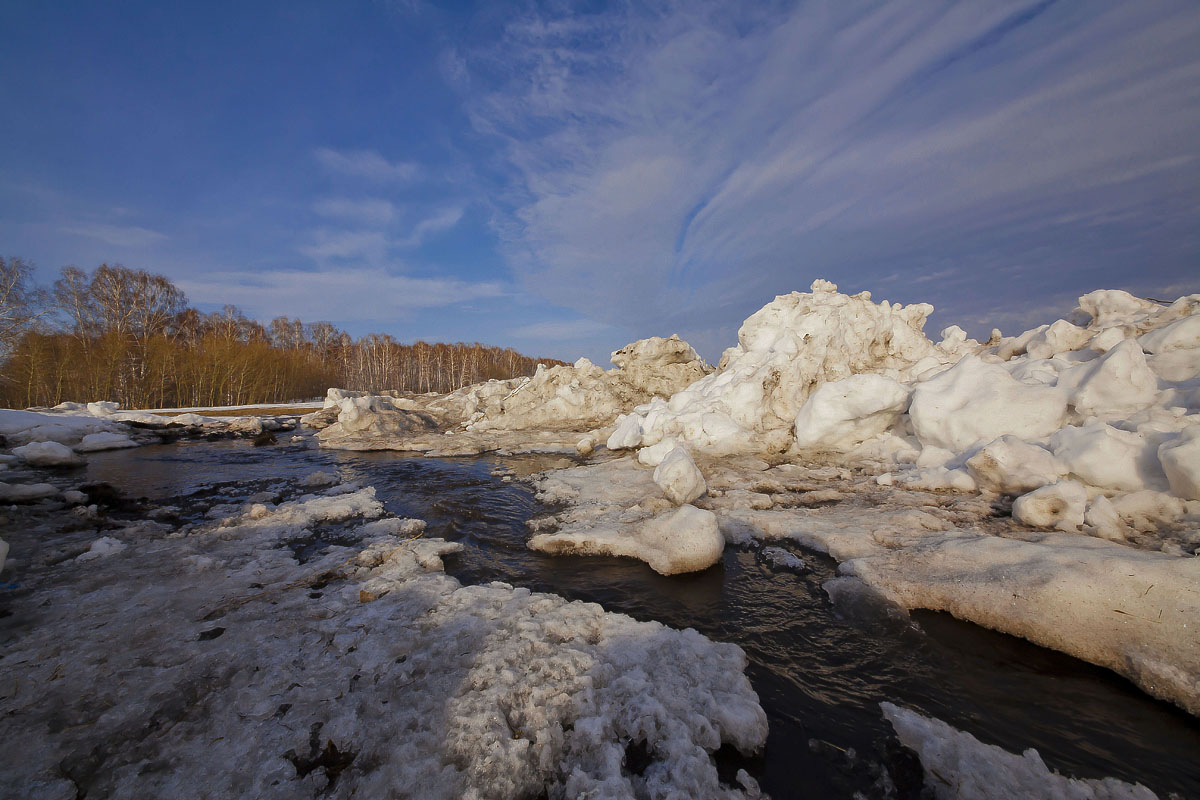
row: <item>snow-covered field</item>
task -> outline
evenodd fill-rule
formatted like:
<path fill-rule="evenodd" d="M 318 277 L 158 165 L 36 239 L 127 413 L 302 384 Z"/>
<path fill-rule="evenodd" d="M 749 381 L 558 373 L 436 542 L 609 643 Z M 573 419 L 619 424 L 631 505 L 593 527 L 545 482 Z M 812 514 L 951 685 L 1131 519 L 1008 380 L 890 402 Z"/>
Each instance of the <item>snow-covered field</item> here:
<path fill-rule="evenodd" d="M 1148 693 L 1200 714 L 1200 295 L 1162 304 L 1114 291 L 1091 292 L 1064 319 L 1017 336 L 975 341 L 953 326 L 935 344 L 922 331 L 931 306 L 877 303 L 818 280 L 809 292 L 781 296 L 748 319 L 714 370 L 677 338 L 643 340 L 616 352 L 608 372 L 587 361 L 435 396 L 381 397 L 332 389 L 320 409 L 304 418 L 325 449 L 404 450 L 432 455 L 561 453 L 579 463 L 531 478 L 551 513 L 533 520 L 529 547 L 546 553 L 632 556 L 665 576 L 703 570 L 720 561 L 724 547 L 788 542 L 836 558 L 841 573 L 824 585 L 835 605 L 867 598 L 897 610 L 933 609 L 1052 648 L 1120 673 Z M 50 723 L 28 693 L 4 700 L 33 730 L 84 720 L 22 739 L 22 763 L 48 776 L 100 730 L 125 731 L 184 685 L 219 685 L 152 729 L 171 742 L 103 778 L 108 791 L 177 795 L 219 760 L 250 747 L 266 761 L 223 773 L 219 796 L 323 792 L 349 796 L 415 780 L 448 787 L 444 796 L 582 796 L 737 796 L 757 791 L 748 775 L 721 782 L 709 757 L 724 741 L 751 752 L 763 743 L 766 725 L 737 648 L 505 585 L 466 587 L 439 572 L 439 556 L 455 544 L 402 540 L 418 523 L 372 523 L 361 548 L 332 551 L 317 567 L 337 576 L 316 602 L 294 589 L 313 576 L 280 548 L 281 531 L 382 513 L 369 488 L 335 487 L 293 502 L 249 504 L 226 519 L 172 529 L 142 547 L 97 538 L 78 558 L 80 605 L 50 605 L 44 624 L 17 639 L 20 664 L 63 693 Z M 100 449 L 138 446 L 172 423 L 199 435 L 259 435 L 288 426 L 272 417 L 163 417 L 92 402 L 43 413 L 0 411 L 0 429 L 11 452 L 0 469 L 66 470 Z M 1036 783 L 1050 796 L 1146 797 L 1144 786 L 1050 777 L 1036 756 L 1000 753 L 936 721 L 890 706 L 884 710 L 907 746 L 919 754 L 936 796 L 1019 796 Z M 131 711 L 114 687 L 93 702 L 51 664 L 66 634 L 113 676 L 133 676 L 144 691 Z M 160 606 L 149 645 L 118 657 L 99 631 L 103 620 Z M 5 503 L 84 503 L 49 482 L 25 479 L 0 485 Z M 280 589 L 281 598 L 240 604 L 193 631 L 213 601 Z M 630 741 L 644 742 L 656 755 L 651 767 L 633 777 L 621 767 Z M 405 679 L 392 651 L 445 667 Z M 11 537 L 12 556 L 27 570 L 28 537 Z M 803 560 L 777 546 L 779 563 L 803 570 Z M 962 768 L 957 795 L 937 782 Z M 110 564 L 122 564 L 123 581 L 99 578 Z"/>

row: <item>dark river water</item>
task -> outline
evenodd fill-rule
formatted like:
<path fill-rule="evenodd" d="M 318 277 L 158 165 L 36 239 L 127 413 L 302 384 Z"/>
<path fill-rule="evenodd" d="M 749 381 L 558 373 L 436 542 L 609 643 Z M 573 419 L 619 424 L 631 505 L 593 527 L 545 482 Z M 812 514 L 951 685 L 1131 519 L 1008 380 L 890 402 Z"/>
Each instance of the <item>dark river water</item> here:
<path fill-rule="evenodd" d="M 774 798 L 882 797 L 886 780 L 896 784 L 895 797 L 915 797 L 920 785 L 918 762 L 898 745 L 878 706 L 884 699 L 943 720 L 983 740 L 1016 752 L 1035 747 L 1051 768 L 1074 777 L 1114 777 L 1143 783 L 1163 797 L 1200 798 L 1200 722 L 1170 705 L 1152 699 L 1112 673 L 1049 650 L 934 613 L 917 613 L 909 620 L 841 611 L 830 604 L 820 585 L 836 573 L 835 563 L 822 555 L 793 548 L 809 565 L 803 573 L 775 566 L 756 549 L 727 548 L 722 563 L 699 574 L 661 577 L 637 560 L 549 556 L 526 550 L 526 520 L 548 510 L 538 505 L 528 484 L 492 475 L 498 465 L 527 471 L 539 464 L 533 459 L 425 459 L 397 454 L 320 451 L 301 443 L 255 448 L 244 442 L 190 442 L 89 455 L 88 480 L 108 482 L 130 495 L 199 508 L 217 496 L 232 499 L 287 484 L 315 470 L 337 470 L 346 479 L 373 486 L 391 513 L 427 520 L 428 534 L 464 543 L 465 552 L 447 557 L 447 571 L 467 584 L 495 580 L 603 605 L 607 609 L 681 628 L 692 627 L 714 639 L 739 644 L 751 659 L 748 674 L 769 717 L 770 733 L 765 753 L 751 760 L 721 753 L 722 767 L 747 769 Z M 320 538 L 305 545 L 309 551 L 325 546 Z M 331 530 L 327 540 L 347 543 Z"/>

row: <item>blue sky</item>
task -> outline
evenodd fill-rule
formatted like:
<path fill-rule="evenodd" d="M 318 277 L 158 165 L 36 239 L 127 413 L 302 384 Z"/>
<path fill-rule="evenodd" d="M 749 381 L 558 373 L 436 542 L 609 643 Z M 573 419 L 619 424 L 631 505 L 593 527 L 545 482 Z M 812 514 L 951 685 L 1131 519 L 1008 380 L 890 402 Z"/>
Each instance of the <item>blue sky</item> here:
<path fill-rule="evenodd" d="M 47 282 L 64 266 L 117 262 L 170 276 L 201 309 L 232 302 L 263 321 L 280 314 L 333 322 L 356 334 L 384 330 L 404 340 L 477 340 L 547 356 L 607 360 L 608 352 L 637 337 L 678 332 L 714 361 L 747 315 L 774 297 L 823 278 L 894 301 L 934 303 L 930 335 L 953 322 L 979 335 L 997 325 L 1009 334 L 1069 312 L 1076 296 L 1094 288 L 1123 288 L 1156 298 L 1200 291 L 1200 4 L 1193 2 L 890 2 L 587 4 L 372 2 L 292 2 L 275 3 L 7 2 L 0 15 L 0 253 L 34 261 Z"/>

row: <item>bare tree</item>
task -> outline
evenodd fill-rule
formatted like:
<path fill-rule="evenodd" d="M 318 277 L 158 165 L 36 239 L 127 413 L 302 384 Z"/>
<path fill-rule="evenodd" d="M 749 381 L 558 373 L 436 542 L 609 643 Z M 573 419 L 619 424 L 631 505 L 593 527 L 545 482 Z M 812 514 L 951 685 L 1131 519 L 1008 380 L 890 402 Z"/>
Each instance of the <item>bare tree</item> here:
<path fill-rule="evenodd" d="M 18 258 L 0 258 L 0 358 L 11 352 L 19 335 L 37 319 L 45 313 L 43 293 L 30 285 L 33 267 Z"/>

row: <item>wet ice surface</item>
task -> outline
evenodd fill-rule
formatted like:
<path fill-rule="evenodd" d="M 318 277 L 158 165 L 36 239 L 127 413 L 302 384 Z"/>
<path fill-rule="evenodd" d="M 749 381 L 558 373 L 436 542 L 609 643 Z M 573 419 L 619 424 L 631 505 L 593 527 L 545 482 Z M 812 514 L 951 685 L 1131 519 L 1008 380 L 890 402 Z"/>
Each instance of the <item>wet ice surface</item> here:
<path fill-rule="evenodd" d="M 912 796 L 921 768 L 897 743 L 877 704 L 884 700 L 915 709 L 1016 753 L 1034 746 L 1049 766 L 1066 775 L 1139 781 L 1162 795 L 1200 795 L 1200 725 L 1185 713 L 1153 700 L 1111 673 L 1067 657 L 936 614 L 914 614 L 915 625 L 862 611 L 860 615 L 839 619 L 820 586 L 837 573 L 831 559 L 791 547 L 809 566 L 803 573 L 780 565 L 779 553 L 729 547 L 718 566 L 697 574 L 662 578 L 640 562 L 615 558 L 549 557 L 527 550 L 525 520 L 540 512 L 529 486 L 491 474 L 498 463 L 521 470 L 541 469 L 554 459 L 430 460 L 389 454 L 316 451 L 300 446 L 253 448 L 244 442 L 191 443 L 91 455 L 86 480 L 107 482 L 154 502 L 187 505 L 187 497 L 233 502 L 321 469 L 375 488 L 390 514 L 428 520 L 427 536 L 462 542 L 465 551 L 446 557 L 447 572 L 467 584 L 499 580 L 534 590 L 600 603 L 607 609 L 680 628 L 691 627 L 716 640 L 738 643 L 752 660 L 748 673 L 771 723 L 765 755 L 750 759 L 723 752 L 722 768 L 727 774 L 744 767 L 774 797 L 882 796 L 889 781 L 897 786 L 896 797 Z M 295 550 L 300 560 L 318 560 L 346 534 L 327 526 Z"/>

